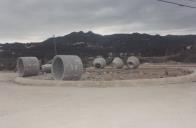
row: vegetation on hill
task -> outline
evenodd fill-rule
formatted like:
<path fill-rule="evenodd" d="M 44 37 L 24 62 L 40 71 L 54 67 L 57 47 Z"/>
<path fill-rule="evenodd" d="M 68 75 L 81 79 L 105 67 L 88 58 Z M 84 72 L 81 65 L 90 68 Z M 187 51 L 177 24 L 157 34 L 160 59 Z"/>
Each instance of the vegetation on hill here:
<path fill-rule="evenodd" d="M 24 44 L 26 43 L 22 43 L 0 44 L 0 57 L 4 59 L 8 58 L 9 59 L 14 60 L 20 56 L 35 56 L 42 60 L 50 60 L 55 54 L 55 44 L 56 48 L 57 54 L 71 54 L 78 55 L 83 58 L 84 57 L 92 57 L 96 56 L 101 55 L 106 57 L 109 53 L 113 53 L 114 56 L 118 56 L 122 53 L 126 53 L 128 55 L 134 55 L 144 57 L 152 57 L 171 56 L 178 55 L 172 58 L 173 60 L 191 62 L 196 62 L 196 35 L 169 35 L 165 36 L 144 34 L 137 33 L 129 34 L 124 34 L 102 35 L 96 34 L 90 31 L 86 33 L 82 32 L 74 32 L 64 36 L 54 38 L 50 38 L 42 42 L 32 43 Z"/>

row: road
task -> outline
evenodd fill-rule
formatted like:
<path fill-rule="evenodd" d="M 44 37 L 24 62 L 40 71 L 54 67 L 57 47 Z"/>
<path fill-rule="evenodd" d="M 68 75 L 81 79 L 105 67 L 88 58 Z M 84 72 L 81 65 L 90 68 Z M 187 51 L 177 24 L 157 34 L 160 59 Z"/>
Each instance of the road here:
<path fill-rule="evenodd" d="M 0 84 L 0 128 L 196 128 L 196 83 L 177 84 L 165 85 L 134 87 L 123 88 L 119 87 L 115 88 L 82 88 L 60 87 L 50 87 L 28 86 L 21 86 L 13 83 L 2 81 Z"/>

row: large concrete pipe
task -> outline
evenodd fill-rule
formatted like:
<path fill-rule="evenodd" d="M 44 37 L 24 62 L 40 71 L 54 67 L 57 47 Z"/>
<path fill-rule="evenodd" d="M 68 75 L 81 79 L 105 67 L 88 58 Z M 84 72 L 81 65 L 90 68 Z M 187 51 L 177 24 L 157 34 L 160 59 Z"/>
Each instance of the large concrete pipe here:
<path fill-rule="evenodd" d="M 115 68 L 119 69 L 123 68 L 124 64 L 123 60 L 121 58 L 117 57 L 113 59 L 115 60 L 112 61 L 112 66 Z"/>
<path fill-rule="evenodd" d="M 106 65 L 106 60 L 104 58 L 100 57 L 99 57 L 95 59 L 94 58 L 93 65 L 95 68 L 104 68 Z"/>
<path fill-rule="evenodd" d="M 17 61 L 17 71 L 19 76 L 22 77 L 31 76 L 38 75 L 40 70 L 40 65 L 39 60 L 35 57 L 19 57 Z"/>
<path fill-rule="evenodd" d="M 58 55 L 54 57 L 52 63 L 52 75 L 55 80 L 78 80 L 80 79 L 83 72 L 83 64 L 81 60 L 78 56 L 70 55 Z"/>
<path fill-rule="evenodd" d="M 44 64 L 46 65 L 42 65 L 41 68 L 42 72 L 47 73 L 51 73 L 52 64 Z"/>
<path fill-rule="evenodd" d="M 129 57 L 127 60 L 127 64 L 128 68 L 134 69 L 139 67 L 140 63 L 139 59 L 137 57 L 133 56 Z"/>

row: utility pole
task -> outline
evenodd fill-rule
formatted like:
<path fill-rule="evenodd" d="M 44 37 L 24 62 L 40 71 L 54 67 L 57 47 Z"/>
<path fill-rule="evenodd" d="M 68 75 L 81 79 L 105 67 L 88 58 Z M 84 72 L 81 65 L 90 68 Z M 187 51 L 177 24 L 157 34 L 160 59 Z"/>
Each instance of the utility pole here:
<path fill-rule="evenodd" d="M 54 56 L 58 55 L 57 54 L 57 49 L 56 44 L 55 35 L 53 35 L 53 39 L 54 49 Z"/>

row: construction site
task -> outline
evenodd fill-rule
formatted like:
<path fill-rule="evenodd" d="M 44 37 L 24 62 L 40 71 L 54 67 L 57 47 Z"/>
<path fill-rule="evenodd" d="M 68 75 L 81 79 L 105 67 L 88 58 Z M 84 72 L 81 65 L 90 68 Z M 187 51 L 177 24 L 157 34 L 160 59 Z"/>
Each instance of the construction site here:
<path fill-rule="evenodd" d="M 75 0 L 0 0 L 0 93 L 0 128 L 196 128 L 196 15 L 196 0 Z"/>
<path fill-rule="evenodd" d="M 108 65 L 106 59 L 100 56 L 96 57 L 91 63 L 91 66 L 85 68 L 80 57 L 72 55 L 56 55 L 50 64 L 41 65 L 39 60 L 35 57 L 21 57 L 17 59 L 17 71 L 1 71 L 0 74 L 0 127 L 5 128 L 26 128 L 45 127 L 49 128 L 58 127 L 58 128 L 65 127 L 75 128 L 80 127 L 92 127 L 97 128 L 101 127 L 108 128 L 130 127 L 143 128 L 143 127 L 160 128 L 170 127 L 183 128 L 187 127 L 192 128 L 196 127 L 195 119 L 196 117 L 196 103 L 195 105 L 196 89 L 195 83 L 196 81 L 196 64 L 168 63 L 141 63 L 137 57 L 131 56 L 125 61 L 119 57 L 115 57 Z"/>
<path fill-rule="evenodd" d="M 195 44 L 196 36 L 191 37 L 187 36 L 183 37 L 179 36 L 156 36 L 141 34 L 120 35 L 106 36 L 97 35 L 91 32 L 86 33 L 82 32 L 76 32 L 63 37 L 51 38 L 41 43 L 21 44 L 16 43 L 12 44 L 2 44 L 0 48 L 0 70 L 0 128 L 62 128 L 66 127 L 73 128 L 99 128 L 101 127 L 106 128 L 110 127 L 115 128 L 125 127 L 144 128 L 148 127 L 153 128 L 195 128 L 196 110 L 196 65 L 195 60 L 196 46 Z M 105 42 L 95 42 L 101 40 L 110 40 L 115 43 Z M 164 41 L 164 45 L 156 41 L 159 37 L 160 42 Z M 123 40 L 127 43 L 118 43 L 118 40 Z M 189 39 L 189 43 L 185 42 Z M 172 40 L 175 38 L 176 42 Z M 73 39 L 75 41 L 70 43 Z"/>

